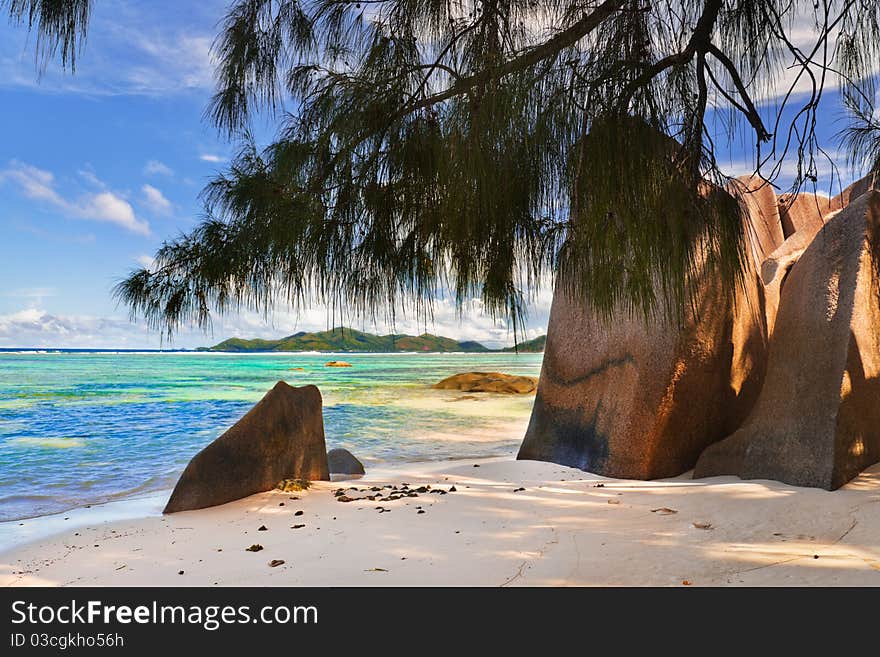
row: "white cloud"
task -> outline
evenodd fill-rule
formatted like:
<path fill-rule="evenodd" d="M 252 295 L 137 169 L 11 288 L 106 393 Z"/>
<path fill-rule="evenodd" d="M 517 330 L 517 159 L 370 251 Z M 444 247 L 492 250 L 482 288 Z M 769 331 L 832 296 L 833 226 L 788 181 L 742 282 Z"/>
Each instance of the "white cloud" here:
<path fill-rule="evenodd" d="M 136 258 L 137 263 L 146 269 L 152 269 L 155 263 L 154 257 L 144 254 Z"/>
<path fill-rule="evenodd" d="M 202 154 L 199 159 L 206 162 L 215 163 L 222 163 L 226 161 L 226 159 L 220 156 L 213 154 Z"/>
<path fill-rule="evenodd" d="M 67 199 L 58 193 L 54 177 L 52 173 L 23 162 L 12 160 L 6 169 L 0 170 L 0 181 L 9 180 L 16 184 L 26 197 L 52 205 L 68 216 L 88 220 L 112 223 L 138 234 L 149 235 L 150 231 L 148 222 L 138 219 L 130 203 L 116 193 L 109 191 L 82 194 L 78 199 Z M 95 177 L 99 187 L 104 188 L 104 184 Z"/>
<path fill-rule="evenodd" d="M 145 204 L 154 212 L 158 214 L 166 214 L 170 213 L 172 206 L 171 202 L 167 199 L 159 189 L 146 183 L 142 188 Z"/>
<path fill-rule="evenodd" d="M 513 332 L 502 322 L 481 314 L 479 302 L 470 302 L 461 318 L 451 300 L 441 300 L 435 307 L 433 320 L 426 322 L 400 315 L 394 325 L 387 322 L 361 322 L 349 317 L 333 319 L 325 308 L 314 306 L 297 315 L 287 310 L 274 311 L 268 318 L 257 312 L 246 312 L 215 318 L 211 333 L 191 328 L 181 331 L 167 347 L 188 348 L 211 345 L 233 336 L 252 338 L 278 338 L 300 331 L 319 331 L 343 325 L 381 334 L 392 332 L 414 334 L 428 332 L 461 340 L 475 340 L 493 348 L 513 345 Z M 0 347 L 65 348 L 157 348 L 162 344 L 160 334 L 147 328 L 143 322 L 130 322 L 127 318 L 80 315 L 54 314 L 38 307 L 32 307 L 5 315 L 0 315 Z M 540 289 L 530 311 L 527 326 L 519 331 L 519 340 L 534 338 L 545 333 L 552 294 L 549 287 Z M 142 266 L 152 266 L 152 258 L 143 254 L 136 259 Z"/>
<path fill-rule="evenodd" d="M 155 160 L 150 160 L 144 165 L 143 173 L 148 176 L 158 175 L 165 176 L 172 176 L 174 173 L 172 169 L 161 161 Z"/>
<path fill-rule="evenodd" d="M 153 348 L 159 345 L 159 336 L 152 335 L 143 325 L 135 325 L 122 318 L 106 318 L 90 316 L 55 315 L 36 308 L 32 308 L 5 315 L 0 315 L 0 346 L 7 347 L 36 348 Z"/>
<path fill-rule="evenodd" d="M 96 236 L 92 233 L 87 233 L 83 234 L 77 233 L 65 233 L 56 229 L 54 226 L 52 230 L 47 230 L 18 219 L 13 219 L 9 225 L 17 231 L 23 233 L 35 236 L 46 242 L 52 242 L 66 244 L 94 244 L 96 241 Z"/>
<path fill-rule="evenodd" d="M 785 47 L 778 43 L 774 56 L 765 61 L 762 70 L 764 74 L 746 84 L 749 94 L 772 131 L 775 118 L 784 100 L 789 111 L 797 112 L 809 101 L 814 91 L 814 84 L 822 86 L 825 98 L 822 103 L 822 111 L 828 115 L 832 108 L 841 109 L 832 98 L 844 81 L 837 72 L 841 65 L 840 57 L 839 28 L 835 28 L 829 33 L 827 55 L 821 46 L 805 66 Z M 789 42 L 799 50 L 801 59 L 810 58 L 824 29 L 821 7 L 814 11 L 803 6 L 799 13 L 789 12 L 790 18 L 782 23 Z M 710 66 L 715 76 L 730 95 L 738 97 L 738 91 L 723 66 L 710 57 Z M 722 107 L 730 107 L 725 99 L 718 95 L 717 99 Z M 738 118 L 746 130 L 751 130 L 743 117 Z M 875 76 L 880 74 L 880 64 L 873 68 Z M 787 129 L 787 123 L 783 120 L 782 127 Z"/>
<path fill-rule="evenodd" d="M 21 288 L 8 291 L 0 294 L 0 296 L 24 298 L 43 298 L 55 295 L 55 289 L 47 287 L 45 288 Z"/>
<path fill-rule="evenodd" d="M 103 192 L 86 199 L 78 208 L 83 218 L 98 220 L 117 224 L 133 232 L 145 235 L 150 235 L 148 222 L 138 220 L 131 205 L 125 200 L 111 192 Z"/>
<path fill-rule="evenodd" d="M 130 68 L 127 74 L 128 81 L 134 88 L 144 90 L 180 91 L 194 89 L 212 89 L 214 80 L 213 75 L 214 62 L 211 53 L 211 46 L 214 36 L 194 34 L 184 32 L 170 36 L 160 31 L 152 34 L 137 32 L 129 32 L 133 45 L 144 57 L 144 64 Z"/>

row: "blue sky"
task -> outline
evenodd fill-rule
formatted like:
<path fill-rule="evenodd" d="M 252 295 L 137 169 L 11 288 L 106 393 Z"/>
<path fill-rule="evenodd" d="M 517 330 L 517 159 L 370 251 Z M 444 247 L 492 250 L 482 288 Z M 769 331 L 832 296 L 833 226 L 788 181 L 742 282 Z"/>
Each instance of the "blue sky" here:
<path fill-rule="evenodd" d="M 77 62 L 76 75 L 65 74 L 52 62 L 41 76 L 35 64 L 33 37 L 0 19 L 0 125 L 4 125 L 0 148 L 0 347 L 103 347 L 156 348 L 160 337 L 128 319 L 124 308 L 117 308 L 110 296 L 111 287 L 131 269 L 146 261 L 161 242 L 191 228 L 200 218 L 198 194 L 205 182 L 226 162 L 233 148 L 201 119 L 212 89 L 210 46 L 227 0 L 203 0 L 197 2 L 102 0 L 96 3 L 88 41 Z M 281 308 L 268 319 L 249 312 L 215 321 L 213 336 L 187 330 L 177 337 L 174 346 L 193 347 L 233 336 L 278 336 L 299 330 L 324 329 L 332 323 L 323 308 L 314 308 L 298 318 Z M 461 322 L 450 304 L 439 304 L 433 326 L 401 318 L 396 329 L 412 333 L 424 330 L 496 344 L 512 340 L 506 326 L 472 309 Z M 528 336 L 544 332 L 551 297 L 546 289 L 539 294 L 531 314 Z M 743 149 L 734 148 L 727 158 L 733 171 L 744 172 L 751 162 Z M 829 110 L 823 117 L 820 134 L 830 143 L 838 116 Z"/>
<path fill-rule="evenodd" d="M 32 37 L 0 20 L 0 120 L 5 127 L 0 142 L 0 225 L 4 237 L 0 249 L 0 318 L 0 346 L 157 346 L 158 338 L 127 324 L 124 309 L 117 309 L 108 292 L 115 282 L 167 238 L 192 226 L 198 217 L 197 193 L 208 178 L 222 165 L 230 149 L 200 118 L 212 85 L 209 51 L 215 25 L 226 3 L 215 1 L 195 2 L 183 13 L 178 2 L 121 2 L 104 0 L 97 2 L 88 41 L 78 61 L 76 76 L 64 73 L 52 63 L 38 80 Z"/>

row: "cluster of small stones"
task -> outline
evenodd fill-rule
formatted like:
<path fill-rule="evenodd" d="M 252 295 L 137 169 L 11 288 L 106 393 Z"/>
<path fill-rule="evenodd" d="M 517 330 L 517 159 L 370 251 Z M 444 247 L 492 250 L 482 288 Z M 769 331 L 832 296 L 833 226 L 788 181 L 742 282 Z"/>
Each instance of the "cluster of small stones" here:
<path fill-rule="evenodd" d="M 352 487 L 336 489 L 333 494 L 337 501 L 345 503 L 363 500 L 385 502 L 390 502 L 407 498 L 416 498 L 423 494 L 433 494 L 444 495 L 458 491 L 453 484 L 448 489 L 434 488 L 430 485 L 412 487 L 407 483 L 402 483 L 398 486 L 390 484 L 365 488 Z M 295 482 L 297 486 L 294 490 L 300 490 L 307 489 L 312 483 L 304 480 L 285 480 L 278 485 L 278 490 L 287 490 L 285 483 L 289 484 Z M 244 549 L 249 552 L 258 552 L 264 549 L 263 545 L 256 543 Z M 268 562 L 268 566 L 273 568 L 286 564 L 285 560 L 279 559 L 274 559 Z M 382 506 L 376 506 L 380 514 L 392 511 Z M 427 513 L 420 505 L 415 507 L 417 515 Z M 290 529 L 300 529 L 306 526 L 302 523 L 292 525 Z M 261 525 L 256 530 L 261 532 L 268 531 L 267 525 Z M 301 509 L 292 514 L 299 517 L 305 514 Z M 298 497 L 290 496 L 290 500 L 298 500 Z M 285 502 L 281 502 L 278 506 L 284 506 Z M 300 487 L 301 482 L 306 485 Z M 385 569 L 374 569 L 381 571 Z"/>
<path fill-rule="evenodd" d="M 451 492 L 457 492 L 455 486 L 451 486 L 447 491 L 441 488 L 433 488 L 429 485 L 412 488 L 407 483 L 403 483 L 399 486 L 395 485 L 376 486 L 362 489 L 356 487 L 340 488 L 333 493 L 338 502 L 344 503 L 363 500 L 386 502 L 394 501 L 404 498 L 415 498 L 422 494 L 435 494 L 444 495 Z M 353 496 L 348 493 L 368 493 L 365 495 Z M 385 497 L 383 497 L 384 491 L 389 491 Z"/>

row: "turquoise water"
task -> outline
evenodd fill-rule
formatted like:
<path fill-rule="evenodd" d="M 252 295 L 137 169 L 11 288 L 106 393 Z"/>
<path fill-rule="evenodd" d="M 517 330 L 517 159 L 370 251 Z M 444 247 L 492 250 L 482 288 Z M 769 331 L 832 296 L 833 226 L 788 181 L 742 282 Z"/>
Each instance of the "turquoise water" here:
<path fill-rule="evenodd" d="M 133 497 L 170 488 L 190 458 L 245 413 L 279 379 L 294 385 L 315 384 L 322 390 L 327 446 L 348 448 L 366 463 L 485 457 L 515 453 L 522 433 L 497 431 L 498 427 L 527 422 L 533 398 L 489 395 L 467 396 L 457 392 L 432 390 L 430 385 L 453 373 L 479 370 L 538 375 L 541 354 L 332 354 L 76 353 L 0 353 L 0 520 L 20 519 L 117 499 Z M 353 368 L 326 368 L 323 363 L 335 359 L 347 360 Z"/>

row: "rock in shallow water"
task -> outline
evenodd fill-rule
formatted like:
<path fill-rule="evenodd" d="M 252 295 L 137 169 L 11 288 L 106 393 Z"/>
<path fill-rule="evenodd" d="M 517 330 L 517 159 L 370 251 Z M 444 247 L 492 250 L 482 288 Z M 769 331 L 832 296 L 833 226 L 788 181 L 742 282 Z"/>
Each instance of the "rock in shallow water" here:
<path fill-rule="evenodd" d="M 365 474 L 365 470 L 363 464 L 353 455 L 347 449 L 337 448 L 329 451 L 327 454 L 328 465 L 330 474 L 361 475 Z"/>
<path fill-rule="evenodd" d="M 293 387 L 279 381 L 254 407 L 226 432 L 193 457 L 181 476 L 164 510 L 168 513 L 204 508 L 225 503 L 275 488 L 278 482 L 286 478 L 299 478 L 307 480 L 329 480 L 323 425 L 321 394 L 316 386 Z"/>
<path fill-rule="evenodd" d="M 537 386 L 537 379 L 527 376 L 518 376 L 494 372 L 469 372 L 454 375 L 447 378 L 434 385 L 435 389 L 458 390 L 466 392 L 487 392 L 509 394 L 528 394 L 534 392 Z"/>

